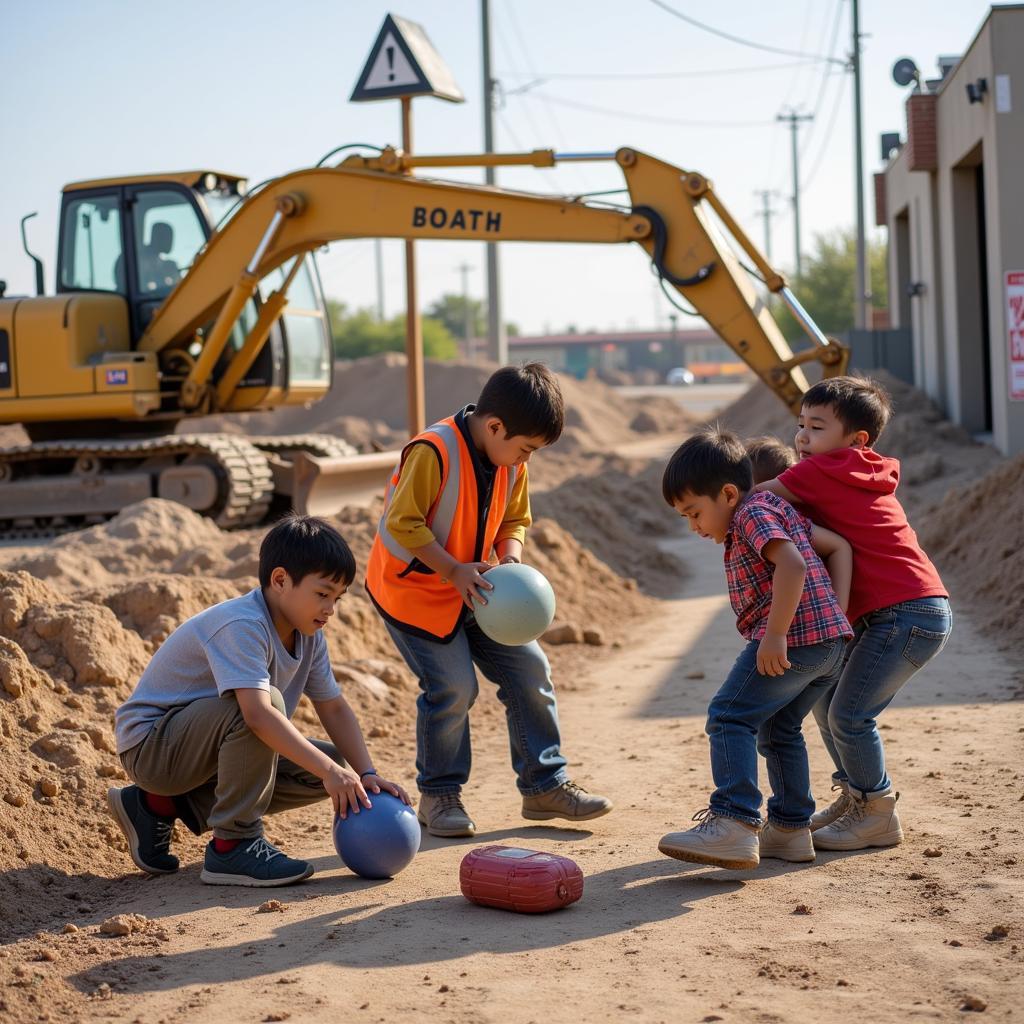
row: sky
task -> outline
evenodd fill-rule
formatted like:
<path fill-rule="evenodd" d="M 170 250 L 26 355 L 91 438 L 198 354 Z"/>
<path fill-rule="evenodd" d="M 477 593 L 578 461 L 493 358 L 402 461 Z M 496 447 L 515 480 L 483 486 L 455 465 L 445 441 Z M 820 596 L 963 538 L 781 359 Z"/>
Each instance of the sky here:
<path fill-rule="evenodd" d="M 308 0 L 154 4 L 110 0 L 0 0 L 0 62 L 7 87 L 0 109 L 2 187 L 0 191 L 0 275 L 13 295 L 33 290 L 33 266 L 21 249 L 19 222 L 24 213 L 39 212 L 28 225 L 30 246 L 43 258 L 52 292 L 60 190 L 66 182 L 90 178 L 208 167 L 245 175 L 252 183 L 312 164 L 341 143 L 400 144 L 399 102 L 349 103 L 349 97 L 387 12 L 421 23 L 467 98 L 461 105 L 425 97 L 413 101 L 415 152 L 477 152 L 483 149 L 480 0 Z M 711 5 L 685 0 L 491 0 L 493 70 L 502 94 L 495 122 L 496 150 L 611 151 L 627 145 L 710 177 L 724 203 L 759 246 L 765 246 L 761 191 L 772 192 L 771 261 L 785 271 L 794 266 L 790 130 L 776 115 L 791 110 L 815 118 L 799 126 L 802 252 L 812 251 L 814 235 L 854 226 L 852 76 L 834 63 L 775 51 L 847 58 L 851 48 L 851 0 L 729 0 Z M 526 333 L 595 329 L 666 328 L 671 309 L 659 294 L 639 247 L 509 243 L 500 249 L 503 316 Z M 990 8 L 979 0 L 861 0 L 866 220 L 876 238 L 870 174 L 880 168 L 879 135 L 904 129 L 905 90 L 892 83 L 891 67 L 900 56 L 914 58 L 925 77 L 935 77 L 937 56 L 964 52 Z M 464 263 L 470 297 L 486 297 L 485 247 L 480 243 L 430 242 L 417 245 L 420 308 L 448 292 L 461 293 Z M 373 241 L 335 242 L 317 256 L 325 292 L 352 308 L 375 307 L 377 291 Z M 618 188 L 623 182 L 615 163 L 498 170 L 498 184 L 534 192 L 568 194 Z M 385 311 L 389 317 L 405 309 L 403 244 L 383 242 Z M 743 45 L 689 23 L 666 8 L 762 48 Z M 443 174 L 481 182 L 482 170 Z"/>

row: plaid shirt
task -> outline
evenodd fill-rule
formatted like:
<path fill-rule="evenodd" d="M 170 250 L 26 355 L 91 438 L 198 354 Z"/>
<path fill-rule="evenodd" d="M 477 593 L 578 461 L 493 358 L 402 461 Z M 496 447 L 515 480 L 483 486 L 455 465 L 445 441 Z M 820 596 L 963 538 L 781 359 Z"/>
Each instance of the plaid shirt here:
<path fill-rule="evenodd" d="M 748 640 L 762 640 L 771 606 L 774 565 L 760 554 L 770 541 L 778 539 L 794 543 L 807 564 L 804 590 L 787 636 L 788 646 L 808 646 L 839 637 L 851 637 L 853 632 L 837 601 L 827 571 L 812 546 L 810 534 L 813 524 L 783 499 L 769 492 L 758 492 L 748 495 L 737 508 L 724 542 L 724 560 L 730 601 L 737 618 L 737 630 Z"/>

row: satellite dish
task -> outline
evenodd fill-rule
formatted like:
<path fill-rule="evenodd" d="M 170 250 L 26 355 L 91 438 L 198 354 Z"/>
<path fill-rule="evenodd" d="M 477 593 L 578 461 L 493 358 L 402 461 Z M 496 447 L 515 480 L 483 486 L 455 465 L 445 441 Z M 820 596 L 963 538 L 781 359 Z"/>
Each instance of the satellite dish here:
<path fill-rule="evenodd" d="M 920 80 L 920 73 L 914 61 L 909 58 L 901 58 L 894 65 L 892 71 L 893 80 L 900 86 L 907 86 L 913 82 L 919 84 Z"/>

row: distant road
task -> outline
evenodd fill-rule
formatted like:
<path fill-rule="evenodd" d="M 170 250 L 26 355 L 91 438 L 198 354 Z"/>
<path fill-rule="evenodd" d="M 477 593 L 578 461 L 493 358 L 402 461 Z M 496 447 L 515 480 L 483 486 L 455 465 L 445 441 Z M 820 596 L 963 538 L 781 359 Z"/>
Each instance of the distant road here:
<path fill-rule="evenodd" d="M 658 385 L 650 386 L 624 386 L 616 387 L 616 391 L 626 396 L 633 397 L 658 396 L 672 398 L 690 413 L 696 416 L 705 417 L 728 405 L 747 390 L 751 381 L 742 383 L 716 383 L 681 386 Z"/>

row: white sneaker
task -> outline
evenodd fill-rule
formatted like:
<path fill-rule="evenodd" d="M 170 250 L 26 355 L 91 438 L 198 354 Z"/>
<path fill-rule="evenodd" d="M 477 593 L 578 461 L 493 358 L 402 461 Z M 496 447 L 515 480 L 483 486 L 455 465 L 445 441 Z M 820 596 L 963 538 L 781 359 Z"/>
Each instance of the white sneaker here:
<path fill-rule="evenodd" d="M 831 824 L 844 814 L 850 809 L 851 799 L 848 782 L 844 779 L 833 784 L 832 791 L 838 791 L 838 795 L 828 807 L 815 813 L 811 819 L 810 828 L 812 832 Z"/>
<path fill-rule="evenodd" d="M 692 817 L 699 824 L 694 828 L 684 832 L 670 833 L 662 837 L 658 845 L 659 851 L 667 856 L 684 861 L 707 864 L 730 869 L 754 869 L 759 865 L 758 832 L 756 827 L 731 818 L 716 815 L 709 807 Z"/>
<path fill-rule="evenodd" d="M 814 861 L 815 854 L 810 827 L 790 829 L 768 822 L 759 832 L 759 854 L 761 858 L 771 858 L 797 863 Z"/>
<path fill-rule="evenodd" d="M 824 850 L 846 851 L 896 846 L 903 841 L 903 833 L 896 808 L 899 795 L 888 790 L 862 798 L 850 794 L 851 807 L 831 824 L 813 833 L 813 843 L 817 849 Z"/>

